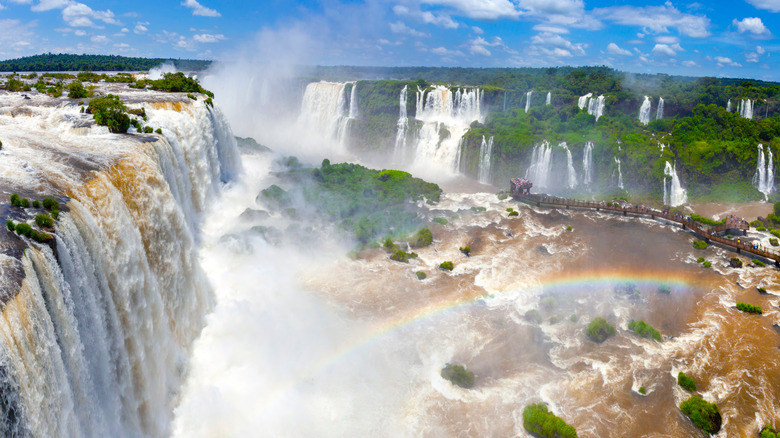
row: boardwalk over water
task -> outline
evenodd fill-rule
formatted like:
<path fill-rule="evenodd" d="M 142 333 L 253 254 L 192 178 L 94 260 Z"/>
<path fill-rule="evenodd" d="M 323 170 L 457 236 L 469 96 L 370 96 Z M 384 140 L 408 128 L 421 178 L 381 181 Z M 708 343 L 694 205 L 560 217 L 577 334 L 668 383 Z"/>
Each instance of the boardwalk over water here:
<path fill-rule="evenodd" d="M 714 242 L 722 246 L 735 251 L 739 254 L 743 252 L 774 261 L 775 265 L 780 267 L 780 254 L 756 248 L 752 245 L 738 240 L 733 240 L 717 235 L 728 230 L 738 230 L 747 231 L 750 227 L 746 221 L 729 217 L 724 224 L 710 227 L 696 222 L 680 214 L 656 210 L 646 207 L 626 206 L 615 203 L 582 201 L 538 194 L 532 194 L 513 192 L 513 196 L 516 200 L 539 207 L 563 207 L 567 209 L 574 208 L 613 212 L 627 216 L 648 216 L 652 219 L 659 219 L 680 224 L 682 229 L 691 231 L 699 236 L 703 240 L 709 244 Z"/>

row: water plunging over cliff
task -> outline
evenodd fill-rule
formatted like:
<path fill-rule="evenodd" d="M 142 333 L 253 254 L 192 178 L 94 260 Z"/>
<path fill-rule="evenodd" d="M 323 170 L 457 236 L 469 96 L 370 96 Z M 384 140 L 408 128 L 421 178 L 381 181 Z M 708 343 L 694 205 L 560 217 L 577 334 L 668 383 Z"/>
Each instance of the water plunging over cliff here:
<path fill-rule="evenodd" d="M 525 178 L 531 180 L 536 188 L 543 189 L 548 188 L 550 183 L 550 176 L 552 168 L 552 148 L 548 142 L 545 139 L 543 142 L 535 146 L 532 152 L 531 163 L 525 174 Z"/>
<path fill-rule="evenodd" d="M 730 98 L 727 103 L 726 110 L 727 112 L 731 112 L 732 110 L 732 104 Z"/>
<path fill-rule="evenodd" d="M 753 185 L 765 196 L 765 200 L 774 190 L 774 165 L 772 151 L 768 146 L 766 155 L 762 144 L 758 144 L 758 151 L 756 172 L 754 176 Z"/>
<path fill-rule="evenodd" d="M 487 141 L 483 135 L 480 147 L 479 170 L 478 178 L 481 183 L 489 184 L 491 177 L 490 173 L 491 167 L 491 160 L 493 144 L 493 135 Z"/>
<path fill-rule="evenodd" d="M 588 94 L 581 96 L 578 98 L 578 102 L 577 104 L 580 109 L 584 109 L 588 105 L 588 101 L 593 95 L 592 93 L 588 93 Z"/>
<path fill-rule="evenodd" d="M 743 99 L 740 103 L 739 108 L 739 112 L 742 117 L 749 119 L 753 119 L 753 102 L 749 99 Z"/>
<path fill-rule="evenodd" d="M 551 103 L 551 92 L 548 92 L 546 97 L 546 101 L 545 103 L 546 105 L 550 105 Z"/>
<path fill-rule="evenodd" d="M 622 177 L 621 163 L 620 159 L 616 157 L 614 157 L 614 161 L 617 165 L 617 185 L 620 189 L 624 189 L 623 176 Z"/>
<path fill-rule="evenodd" d="M 656 120 L 662 119 L 663 118 L 664 106 L 664 101 L 663 97 L 659 97 L 659 101 L 656 114 Z"/>
<path fill-rule="evenodd" d="M 645 96 L 642 104 L 639 111 L 639 119 L 640 123 L 646 125 L 650 123 L 651 103 L 649 96 Z"/>
<path fill-rule="evenodd" d="M 408 86 L 405 85 L 400 93 L 399 100 L 399 118 L 397 124 L 397 130 L 394 151 L 394 156 L 395 160 L 403 159 L 406 149 L 406 139 L 408 128 L 407 105 L 407 92 Z"/>
<path fill-rule="evenodd" d="M 525 113 L 526 113 L 529 111 L 531 103 L 531 99 L 533 91 L 531 90 L 526 93 Z"/>
<path fill-rule="evenodd" d="M 679 206 L 687 202 L 687 191 L 682 187 L 676 172 L 676 166 L 674 166 L 666 160 L 664 172 L 665 177 L 663 182 L 664 188 L 664 204 L 674 207 Z"/>
<path fill-rule="evenodd" d="M 585 146 L 583 154 L 583 185 L 589 185 L 592 183 L 593 161 L 592 156 L 593 142 L 588 141 Z"/>
<path fill-rule="evenodd" d="M 313 131 L 313 135 L 326 140 L 333 139 L 342 150 L 346 148 L 347 130 L 350 121 L 357 116 L 358 107 L 356 89 L 356 83 L 338 83 L 321 81 L 308 84 L 304 93 L 299 120 L 302 129 Z M 350 98 L 347 98 L 346 90 L 348 85 L 351 89 Z"/>
<path fill-rule="evenodd" d="M 566 152 L 567 160 L 567 184 L 568 188 L 573 189 L 578 185 L 576 171 L 573 165 L 573 161 L 571 152 L 568 146 L 564 141 L 559 146 L 563 148 Z"/>

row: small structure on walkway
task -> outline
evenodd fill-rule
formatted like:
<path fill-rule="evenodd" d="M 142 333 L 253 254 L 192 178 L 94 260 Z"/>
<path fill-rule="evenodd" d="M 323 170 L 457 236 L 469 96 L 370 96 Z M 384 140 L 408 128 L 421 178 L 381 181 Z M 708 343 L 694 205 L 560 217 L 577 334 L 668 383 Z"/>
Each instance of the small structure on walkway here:
<path fill-rule="evenodd" d="M 513 195 L 530 195 L 530 190 L 533 186 L 533 184 L 530 180 L 522 178 L 512 178 L 510 181 L 510 188 Z"/>

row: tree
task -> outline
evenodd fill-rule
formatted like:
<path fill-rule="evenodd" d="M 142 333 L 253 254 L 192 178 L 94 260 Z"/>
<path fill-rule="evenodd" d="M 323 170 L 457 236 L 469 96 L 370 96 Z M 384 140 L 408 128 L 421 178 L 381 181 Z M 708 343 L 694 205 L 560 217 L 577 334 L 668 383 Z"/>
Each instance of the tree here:
<path fill-rule="evenodd" d="M 87 109 L 88 112 L 92 114 L 95 120 L 98 125 L 107 126 L 112 133 L 126 133 L 130 125 L 130 119 L 127 113 L 127 109 L 121 101 L 118 96 L 110 94 L 104 97 L 98 97 L 91 100 Z"/>
<path fill-rule="evenodd" d="M 81 81 L 74 81 L 69 84 L 68 89 L 68 97 L 74 99 L 86 98 L 88 95 L 88 91 L 84 87 Z"/>

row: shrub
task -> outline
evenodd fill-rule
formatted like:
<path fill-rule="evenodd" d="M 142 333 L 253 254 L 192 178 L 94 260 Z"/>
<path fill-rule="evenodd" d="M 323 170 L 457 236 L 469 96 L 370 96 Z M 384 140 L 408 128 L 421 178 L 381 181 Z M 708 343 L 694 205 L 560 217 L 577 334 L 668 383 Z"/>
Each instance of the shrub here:
<path fill-rule="evenodd" d="M 763 312 L 761 307 L 742 302 L 737 302 L 736 307 L 739 310 L 743 312 L 754 314 L 762 314 Z"/>
<path fill-rule="evenodd" d="M 509 212 L 508 216 L 512 217 L 513 216 L 519 216 L 519 212 L 517 211 L 513 211 Z"/>
<path fill-rule="evenodd" d="M 383 240 L 382 246 L 386 252 L 394 252 L 398 247 L 393 241 L 391 237 L 387 237 Z"/>
<path fill-rule="evenodd" d="M 760 434 L 760 438 L 780 438 L 780 434 L 773 426 L 769 425 L 765 425 Z"/>
<path fill-rule="evenodd" d="M 566 231 L 570 231 L 569 232 L 573 230 L 572 225 L 571 227 L 570 225 L 566 227 Z"/>
<path fill-rule="evenodd" d="M 441 263 L 439 267 L 440 269 L 445 270 L 451 271 L 454 269 L 454 265 L 453 262 L 449 261 L 445 261 Z"/>
<path fill-rule="evenodd" d="M 537 403 L 526 406 L 523 412 L 523 426 L 527 431 L 536 436 L 546 438 L 576 438 L 577 434 L 576 429 L 566 423 L 560 418 L 549 412 L 547 406 L 543 403 Z"/>
<path fill-rule="evenodd" d="M 127 109 L 118 96 L 110 94 L 104 97 L 98 97 L 91 100 L 86 111 L 92 114 L 97 124 L 108 127 L 110 132 L 115 133 L 126 133 L 130 125 L 130 119 L 127 113 Z"/>
<path fill-rule="evenodd" d="M 32 206 L 35 208 L 40 208 L 40 202 L 38 200 L 34 200 L 32 203 Z"/>
<path fill-rule="evenodd" d="M 705 241 L 701 240 L 694 240 L 693 242 L 693 246 L 695 249 L 699 249 L 702 250 L 706 249 L 708 245 Z"/>
<path fill-rule="evenodd" d="M 68 86 L 68 97 L 74 99 L 80 99 L 88 97 L 88 91 L 83 85 L 81 81 L 72 81 Z"/>
<path fill-rule="evenodd" d="M 434 218 L 433 221 L 434 222 L 441 225 L 445 225 L 449 222 L 448 221 L 446 218 L 436 217 L 438 218 Z"/>
<path fill-rule="evenodd" d="M 17 193 L 13 193 L 10 197 L 10 201 L 13 206 L 21 207 L 21 199 L 20 199 L 18 194 Z"/>
<path fill-rule="evenodd" d="M 460 387 L 468 389 L 472 387 L 474 382 L 474 374 L 466 369 L 464 366 L 455 364 L 447 364 L 441 371 L 441 377 Z"/>
<path fill-rule="evenodd" d="M 678 385 L 684 389 L 690 392 L 696 391 L 696 384 L 694 380 L 682 371 L 678 373 Z"/>
<path fill-rule="evenodd" d="M 641 386 L 638 391 L 640 394 L 645 395 L 646 395 L 646 390 L 644 386 Z"/>
<path fill-rule="evenodd" d="M 411 247 L 416 248 L 425 247 L 431 245 L 433 238 L 431 231 L 427 228 L 422 228 L 414 234 L 411 238 L 409 243 Z"/>
<path fill-rule="evenodd" d="M 24 236 L 31 237 L 33 229 L 28 224 L 24 223 L 19 223 L 15 225 L 15 232 L 20 235 Z"/>
<path fill-rule="evenodd" d="M 35 216 L 35 220 L 36 224 L 40 227 L 44 227 L 49 228 L 53 227 L 53 220 L 49 215 L 45 214 L 40 214 Z"/>
<path fill-rule="evenodd" d="M 506 200 L 508 198 L 508 194 L 503 192 L 501 194 L 500 192 L 497 196 L 499 200 Z"/>
<path fill-rule="evenodd" d="M 764 267 L 765 265 L 762 261 L 756 258 L 755 258 L 751 260 L 753 264 L 754 264 L 760 267 Z"/>
<path fill-rule="evenodd" d="M 213 98 L 213 93 L 202 88 L 197 80 L 187 76 L 181 72 L 174 73 L 165 73 L 162 79 L 149 82 L 151 89 L 160 91 L 177 92 L 197 92 L 205 94 L 211 98 Z"/>
<path fill-rule="evenodd" d="M 284 207 L 290 204 L 291 200 L 289 194 L 285 190 L 275 184 L 261 191 L 259 198 L 267 204 L 272 207 Z"/>
<path fill-rule="evenodd" d="M 428 277 L 427 276 L 425 272 L 421 271 L 417 271 L 416 274 L 416 275 L 419 280 L 423 280 Z"/>
<path fill-rule="evenodd" d="M 762 226 L 762 222 L 756 219 L 756 220 L 750 222 L 749 225 L 752 227 L 757 228 L 758 226 Z"/>
<path fill-rule="evenodd" d="M 766 231 L 766 228 L 763 226 L 759 226 L 755 229 L 758 231 Z"/>
<path fill-rule="evenodd" d="M 769 238 L 769 241 L 772 246 L 779 246 L 778 239 L 776 238 Z"/>
<path fill-rule="evenodd" d="M 14 224 L 14 222 L 10 220 L 8 220 L 7 219 L 6 224 L 8 231 L 13 232 L 15 227 Z"/>
<path fill-rule="evenodd" d="M 193 94 L 190 93 L 187 93 L 187 97 L 190 99 L 195 100 L 197 100 L 197 96 L 196 98 Z"/>
<path fill-rule="evenodd" d="M 669 285 L 665 284 L 662 284 L 658 286 L 658 292 L 663 294 L 670 295 L 671 293 L 671 289 Z"/>
<path fill-rule="evenodd" d="M 539 313 L 536 309 L 531 309 L 524 314 L 525 319 L 531 322 L 533 322 L 537 324 L 541 323 L 542 319 L 541 315 Z"/>
<path fill-rule="evenodd" d="M 780 238 L 780 231 L 776 230 L 777 229 L 774 229 L 770 230 L 770 233 L 777 238 Z"/>
<path fill-rule="evenodd" d="M 720 430 L 722 419 L 717 404 L 710 403 L 695 395 L 694 395 L 680 405 L 682 412 L 692 420 L 694 424 L 706 433 L 711 435 L 715 434 Z"/>
<path fill-rule="evenodd" d="M 741 268 L 743 267 L 743 263 L 742 260 L 737 257 L 732 257 L 730 260 L 730 262 L 731 266 L 737 268 Z"/>
<path fill-rule="evenodd" d="M 578 320 L 578 316 L 576 314 L 572 314 L 569 319 L 572 323 L 576 323 Z"/>
<path fill-rule="evenodd" d="M 697 263 L 703 263 L 705 261 L 704 257 L 699 257 L 698 256 Z"/>
<path fill-rule="evenodd" d="M 52 210 L 51 215 L 53 219 L 58 220 L 59 214 L 59 210 Z"/>
<path fill-rule="evenodd" d="M 762 294 L 767 294 L 767 290 L 763 287 L 757 287 L 758 292 Z"/>
<path fill-rule="evenodd" d="M 145 126 L 143 129 L 143 132 L 149 134 L 154 132 L 153 128 L 149 126 Z"/>
<path fill-rule="evenodd" d="M 155 133 L 162 135 L 162 131 L 161 128 L 157 128 L 155 131 Z"/>
<path fill-rule="evenodd" d="M 586 334 L 592 341 L 597 342 L 602 342 L 616 333 L 615 328 L 611 325 L 602 317 L 597 317 L 589 324 L 586 330 Z"/>
<path fill-rule="evenodd" d="M 415 258 L 418 256 L 415 252 L 408 253 L 400 249 L 396 249 L 390 257 L 393 260 L 404 263 L 408 263 L 409 259 Z"/>
<path fill-rule="evenodd" d="M 511 212 L 515 210 L 511 207 L 510 207 L 506 208 L 507 213 L 508 212 Z"/>
<path fill-rule="evenodd" d="M 470 256 L 470 252 L 471 250 L 469 246 L 463 246 L 465 247 L 460 247 L 459 249 L 464 255 L 469 256 Z"/>
<path fill-rule="evenodd" d="M 650 325 L 641 320 L 639 321 L 630 321 L 627 327 L 639 336 L 653 339 L 659 342 L 661 341 L 661 336 L 659 332 Z"/>
<path fill-rule="evenodd" d="M 26 208 L 27 208 L 30 206 L 30 202 L 28 198 L 22 198 L 21 201 L 21 207 Z"/>
<path fill-rule="evenodd" d="M 42 232 L 38 232 L 34 230 L 32 230 L 30 237 L 34 240 L 40 243 L 46 243 L 50 242 L 53 238 L 54 237 L 50 234 Z"/>
<path fill-rule="evenodd" d="M 475 212 L 484 212 L 486 211 L 486 207 L 480 206 L 475 206 L 471 207 L 471 210 Z"/>
<path fill-rule="evenodd" d="M 547 309 L 552 309 L 558 306 L 558 302 L 555 297 L 549 296 L 542 298 L 540 302 L 541 306 Z"/>
<path fill-rule="evenodd" d="M 703 263 L 703 267 L 706 268 L 710 268 L 712 264 L 710 261 L 706 261 Z"/>

